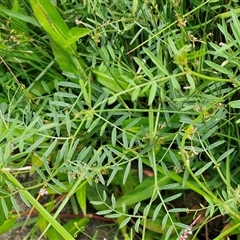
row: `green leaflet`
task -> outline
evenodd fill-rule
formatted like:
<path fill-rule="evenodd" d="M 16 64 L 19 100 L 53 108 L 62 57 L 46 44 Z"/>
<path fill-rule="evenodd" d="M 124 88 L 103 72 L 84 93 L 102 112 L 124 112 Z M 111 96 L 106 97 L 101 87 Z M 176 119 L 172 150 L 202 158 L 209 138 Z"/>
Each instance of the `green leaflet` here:
<path fill-rule="evenodd" d="M 151 197 L 154 191 L 154 189 L 156 186 L 155 180 L 154 177 L 150 177 L 146 179 L 141 183 L 131 192 L 127 194 L 126 194 L 117 201 L 116 207 L 119 208 L 124 202 L 126 206 L 128 206 L 134 204 L 147 199 Z M 163 174 L 158 174 L 157 188 L 162 188 L 160 187 L 170 183 L 171 181 L 170 177 L 162 175 Z"/>
<path fill-rule="evenodd" d="M 75 54 L 77 46 L 76 45 L 76 41 L 80 38 L 86 35 L 91 31 L 87 29 L 75 27 L 69 30 L 68 26 L 54 6 L 55 5 L 52 5 L 50 1 L 46 1 L 30 0 L 30 3 L 34 12 L 35 16 L 40 24 L 50 36 L 52 39 L 69 53 L 71 54 Z"/>
<path fill-rule="evenodd" d="M 2 225 L 0 227 L 0 234 L 4 234 L 2 233 L 6 232 L 11 229 L 14 225 L 18 217 L 17 215 L 9 219 L 6 219 Z"/>
<path fill-rule="evenodd" d="M 75 194 L 76 194 L 76 197 L 79 205 L 84 215 L 86 215 L 87 211 L 86 194 L 87 196 L 87 185 L 86 183 L 82 183 L 80 187 L 78 189 Z"/>
<path fill-rule="evenodd" d="M 73 74 L 78 75 L 78 70 L 70 54 L 64 49 L 56 42 L 50 38 L 51 47 L 56 60 L 56 61 L 63 72 L 67 72 Z M 76 82 L 78 82 L 78 80 L 73 81 Z M 74 80 L 74 78 L 70 78 L 73 80 Z"/>
<path fill-rule="evenodd" d="M 27 22 L 32 24 L 38 27 L 40 27 L 40 26 L 36 20 L 32 17 L 25 15 L 19 12 L 14 11 L 16 10 L 11 10 L 3 8 L 1 8 L 0 11 L 3 12 L 9 16 L 13 18 L 15 18 L 21 21 Z"/>
<path fill-rule="evenodd" d="M 89 34 L 90 32 L 91 31 L 85 28 L 74 27 L 70 29 L 67 34 L 67 41 L 65 45 L 65 46 L 69 46 L 73 44 L 75 44 L 75 43 L 78 39 L 83 37 Z"/>
<path fill-rule="evenodd" d="M 121 71 L 121 72 L 117 69 L 116 68 L 112 69 L 111 73 L 105 68 L 101 68 L 101 70 L 100 67 L 94 69 L 93 72 L 96 76 L 97 81 L 103 85 L 105 87 L 116 93 L 124 92 L 124 91 L 129 93 L 129 91 L 125 91 L 130 88 L 129 83 L 124 80 L 123 75 L 133 79 L 133 76 L 129 73 L 125 71 Z"/>
<path fill-rule="evenodd" d="M 74 54 L 76 50 L 76 44 L 74 43 L 69 46 L 67 46 L 67 35 L 69 31 L 69 28 L 56 9 L 51 3 L 50 1 L 46 1 L 30 0 L 30 3 L 35 15 L 35 16 L 40 24 L 51 37 L 56 42 L 61 46 L 65 46 L 66 51 L 67 51 L 72 54 Z"/>

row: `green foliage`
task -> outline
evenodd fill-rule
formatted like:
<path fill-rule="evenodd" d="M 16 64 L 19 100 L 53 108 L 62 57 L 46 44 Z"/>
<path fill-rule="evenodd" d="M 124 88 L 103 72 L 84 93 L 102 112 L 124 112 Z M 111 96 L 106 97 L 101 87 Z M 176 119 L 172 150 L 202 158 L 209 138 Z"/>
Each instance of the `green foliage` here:
<path fill-rule="evenodd" d="M 120 229 L 125 239 L 181 239 L 189 226 L 194 232 L 192 239 L 211 228 L 209 224 L 220 214 L 226 219 L 215 235 L 209 232 L 210 238 L 221 239 L 240 233 L 239 219 L 239 121 L 239 49 L 240 43 L 238 14 L 239 6 L 235 0 L 226 5 L 224 1 L 80 1 L 63 1 L 2 1 L 0 8 L 0 51 L 1 55 L 0 78 L 1 87 L 0 100 L 0 201 L 0 234 L 16 226 L 16 220 L 22 214 L 14 197 L 18 195 L 29 208 L 33 207 L 40 215 L 34 219 L 29 211 L 29 223 L 36 225 L 29 235 L 34 236 L 36 229 L 41 230 L 41 235 L 49 239 L 75 239 L 89 222 L 89 203 L 93 206 L 99 219 L 112 220 Z M 64 225 L 61 213 L 67 203 L 72 205 L 73 217 Z M 31 175 L 33 180 L 26 183 L 19 178 L 22 173 Z M 44 194 L 50 195 L 42 207 L 39 202 Z M 198 199 L 194 200 L 189 193 L 197 193 Z M 199 214 L 198 222 L 191 224 Z"/>

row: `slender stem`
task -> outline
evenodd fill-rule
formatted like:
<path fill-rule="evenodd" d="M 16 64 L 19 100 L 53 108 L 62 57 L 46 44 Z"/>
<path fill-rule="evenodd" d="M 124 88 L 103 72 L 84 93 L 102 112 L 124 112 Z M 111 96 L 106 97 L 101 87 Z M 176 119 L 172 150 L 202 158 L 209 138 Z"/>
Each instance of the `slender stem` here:
<path fill-rule="evenodd" d="M 26 190 L 24 188 L 18 180 L 8 172 L 4 172 L 4 173 L 12 184 L 19 190 L 34 207 L 49 223 L 49 225 L 51 225 L 62 235 L 64 239 L 74 240 L 74 238 L 63 228 L 59 222 L 54 219 L 56 217 L 51 216 L 51 215 L 35 198 Z"/>

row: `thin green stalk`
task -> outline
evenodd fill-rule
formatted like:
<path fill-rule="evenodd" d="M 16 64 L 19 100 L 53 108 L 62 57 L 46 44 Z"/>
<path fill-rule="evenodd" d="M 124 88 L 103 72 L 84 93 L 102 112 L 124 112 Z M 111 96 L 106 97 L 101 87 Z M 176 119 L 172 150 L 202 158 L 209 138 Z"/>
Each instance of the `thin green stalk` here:
<path fill-rule="evenodd" d="M 221 240 L 226 238 L 224 237 L 230 236 L 234 231 L 236 229 L 240 227 L 240 222 L 238 223 L 237 223 L 233 226 L 229 228 L 226 228 L 220 235 L 213 239 L 216 240 Z"/>
<path fill-rule="evenodd" d="M 86 84 L 90 82 L 85 80 L 87 80 L 87 77 L 85 71 L 86 71 L 82 66 L 82 64 L 80 64 L 78 59 L 74 56 L 72 56 L 72 58 L 79 72 L 79 82 L 84 99 L 88 107 L 91 108 L 91 95 L 89 95 L 87 91 Z"/>
<path fill-rule="evenodd" d="M 193 71 L 189 69 L 188 68 L 187 73 L 189 73 L 191 75 L 195 76 L 201 79 L 205 79 L 209 81 L 224 82 L 228 82 L 233 83 L 233 80 L 229 79 L 218 78 L 214 77 L 207 76 Z"/>
<path fill-rule="evenodd" d="M 75 182 L 65 198 L 64 199 L 61 204 L 58 208 L 57 210 L 51 218 L 55 220 L 55 222 L 58 222 L 54 219 L 56 219 L 61 212 L 63 208 L 68 202 L 69 200 L 72 196 L 77 190 L 79 188 L 84 184 L 86 184 L 87 180 L 85 180 L 82 184 L 81 186 L 80 183 L 82 182 L 83 178 L 78 178 L 76 182 Z M 49 223 L 46 227 L 42 234 L 41 235 L 38 240 L 42 240 L 41 239 L 44 235 L 47 230 L 48 230 L 51 225 L 53 225 L 50 221 Z M 70 234 L 71 238 L 64 238 L 66 239 L 70 239 L 68 240 L 74 239 Z"/>
<path fill-rule="evenodd" d="M 227 187 L 227 188 L 233 192 L 234 190 L 231 186 L 229 181 L 227 181 L 227 180 L 224 176 L 220 168 L 220 165 L 219 165 L 211 152 L 210 153 L 208 152 L 200 138 L 199 136 L 199 141 L 200 141 L 202 148 L 203 146 L 204 151 L 212 162 L 214 163 L 215 167 L 217 170 L 220 177 Z M 225 164 L 227 165 L 227 163 Z M 226 167 L 227 170 L 227 166 Z"/>
<path fill-rule="evenodd" d="M 192 177 L 204 191 L 204 193 L 202 196 L 206 198 L 212 202 L 216 204 L 220 204 L 227 212 L 237 219 L 240 220 L 240 215 L 232 209 L 231 209 L 229 205 L 223 201 L 219 199 L 210 191 L 206 188 L 194 174 L 191 169 L 187 160 L 185 156 L 185 142 L 188 137 L 189 132 L 187 131 L 186 131 L 183 136 L 180 149 L 182 158 L 186 168 L 189 172 Z M 189 128 L 190 130 L 193 126 L 193 124 L 190 124 Z"/>
<path fill-rule="evenodd" d="M 80 186 L 79 186 L 83 178 L 78 178 L 78 179 L 71 188 L 67 195 L 64 199 L 53 216 L 54 219 L 58 218 L 57 217 L 60 213 L 69 200 L 71 196 L 75 193 Z M 75 132 L 74 137 L 73 135 L 72 139 L 69 152 L 70 152 L 72 147 L 74 143 L 74 138 L 75 140 L 76 136 L 85 122 L 86 116 L 85 116 L 84 120 L 82 120 L 80 125 L 79 125 L 77 130 Z M 39 240 L 44 235 L 51 225 L 50 222 L 45 229 L 42 234 L 39 238 Z M 57 174 L 57 170 L 52 176 L 53 177 Z M 87 181 L 86 181 L 82 184 L 86 184 Z"/>
<path fill-rule="evenodd" d="M 52 225 L 61 235 L 64 239 L 74 240 L 74 238 L 62 227 L 60 223 L 55 220 L 55 217 L 51 216 L 52 215 L 48 212 L 46 210 L 28 191 L 24 189 L 24 188 L 18 180 L 12 175 L 8 172 L 4 172 L 4 173 L 12 184 L 20 191 L 33 206 L 49 223 L 49 225 Z"/>
<path fill-rule="evenodd" d="M 178 20 L 177 20 L 172 23 L 168 25 L 156 34 L 151 37 L 150 37 L 145 41 L 140 44 L 139 45 L 128 52 L 126 53 L 128 54 L 132 53 L 134 51 L 147 43 L 158 36 L 164 32 L 169 29 L 176 24 L 177 24 Z M 183 15 L 183 18 L 186 18 L 197 10 L 201 8 L 209 2 L 211 0 L 208 0 L 204 2 L 192 10 L 187 13 L 188 14 Z"/>
<path fill-rule="evenodd" d="M 185 185 L 187 189 L 190 189 L 202 196 L 207 196 L 208 199 L 212 199 L 212 197 L 206 194 L 206 192 L 202 190 L 199 184 L 197 183 L 193 183 L 189 181 L 187 181 Z M 171 171 L 168 172 L 170 178 L 179 183 L 181 183 L 183 182 L 183 178 Z M 165 175 L 166 174 L 164 170 L 161 166 L 157 165 L 156 167 L 157 171 Z M 143 163 L 150 167 L 151 167 L 151 164 L 148 159 L 144 158 L 142 158 Z"/>

